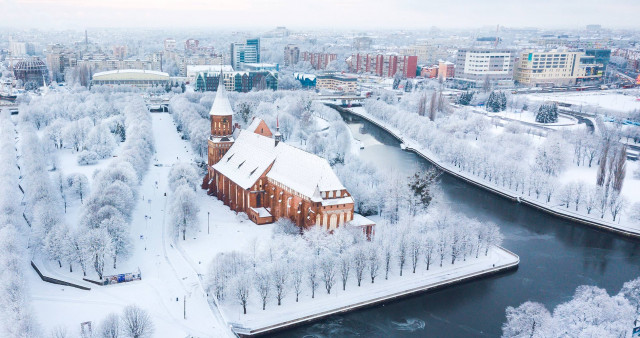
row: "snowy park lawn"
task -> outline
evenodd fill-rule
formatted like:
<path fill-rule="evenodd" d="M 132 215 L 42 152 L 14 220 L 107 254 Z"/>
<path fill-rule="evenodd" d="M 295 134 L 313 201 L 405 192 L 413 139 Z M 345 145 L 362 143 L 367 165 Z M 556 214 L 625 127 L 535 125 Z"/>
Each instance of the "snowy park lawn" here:
<path fill-rule="evenodd" d="M 186 241 L 177 240 L 178 248 L 183 251 L 186 257 L 200 274 L 206 275 L 211 260 L 219 253 L 227 253 L 233 251 L 241 251 L 248 252 L 251 243 L 255 241 L 259 244 L 265 243 L 271 239 L 273 224 L 258 225 L 247 219 L 244 213 L 237 215 L 215 197 L 206 195 L 205 190 L 198 190 L 198 204 L 200 205 L 199 222 L 200 229 L 196 237 L 192 236 L 187 237 Z M 207 212 L 210 212 L 210 234 L 207 233 Z"/>
<path fill-rule="evenodd" d="M 100 286 L 82 281 L 82 271 L 76 263 L 73 273 L 69 273 L 68 264 L 59 269 L 57 263 L 36 258 L 43 274 L 91 287 L 88 291 L 43 282 L 31 268 L 28 274 L 33 307 L 39 321 L 48 331 L 60 325 L 76 330 L 83 321 L 92 321 L 95 326 L 111 312 L 120 314 L 126 305 L 135 304 L 148 311 L 156 328 L 156 337 L 183 337 L 189 335 L 205 337 L 219 337 L 231 335 L 229 331 L 219 315 L 210 308 L 198 276 L 192 265 L 173 244 L 171 229 L 168 218 L 164 220 L 167 200 L 164 193 L 169 191 L 167 180 L 170 167 L 177 162 L 195 163 L 188 143 L 181 139 L 169 114 L 164 113 L 152 115 L 156 153 L 138 191 L 139 200 L 132 214 L 130 237 L 133 247 L 129 258 L 118 262 L 117 269 L 113 269 L 112 260 L 106 260 L 105 275 L 141 271 L 142 280 L 118 285 Z M 108 160 L 104 160 L 93 166 L 81 167 L 74 166 L 75 161 L 63 158 L 59 164 L 65 175 L 81 170 L 89 171 L 86 176 L 91 177 L 94 169 L 106 167 Z M 75 227 L 82 211 L 81 203 L 75 200 L 70 205 L 66 218 L 70 226 Z M 206 208 L 201 208 L 201 228 L 206 232 Z M 96 272 L 90 266 L 87 270 L 88 278 L 98 280 Z M 231 220 L 236 217 L 227 210 L 227 219 Z M 183 317 L 185 296 L 187 319 Z"/>
<path fill-rule="evenodd" d="M 573 108 L 584 106 L 591 106 L 609 110 L 615 110 L 625 112 L 630 112 L 634 110 L 640 110 L 640 101 L 637 96 L 620 94 L 621 90 L 608 90 L 610 91 L 589 92 L 532 94 L 526 96 L 530 99 L 537 101 L 543 101 L 552 100 L 572 104 Z"/>
<path fill-rule="evenodd" d="M 495 116 L 511 120 L 524 122 L 536 125 L 545 126 L 568 126 L 575 125 L 579 122 L 575 118 L 571 118 L 563 115 L 559 115 L 558 122 L 554 123 L 539 123 L 535 121 L 536 116 L 536 112 L 509 109 L 501 112 L 492 113 L 494 112 L 487 112 L 487 116 L 491 117 Z"/>
<path fill-rule="evenodd" d="M 515 264 L 520 260 L 517 256 L 500 248 L 492 247 L 487 257 L 481 253 L 479 258 L 469 258 L 465 261 L 460 261 L 453 265 L 445 261 L 443 267 L 439 267 L 436 261 L 427 272 L 424 262 L 419 263 L 414 275 L 409 264 L 404 270 L 401 277 L 396 269 L 390 271 L 388 280 L 384 280 L 384 269 L 381 269 L 373 285 L 366 272 L 360 288 L 352 275 L 346 285 L 346 291 L 343 291 L 341 281 L 337 282 L 329 295 L 324 288 L 324 284 L 320 283 L 312 300 L 308 287 L 300 296 L 299 302 L 295 303 L 295 294 L 287 294 L 283 300 L 281 306 L 277 306 L 274 300 L 270 299 L 264 312 L 259 298 L 250 296 L 246 315 L 243 314 L 242 306 L 232 297 L 223 301 L 220 305 L 226 320 L 235 327 L 238 333 L 259 330 L 266 327 L 282 324 L 292 321 L 319 317 L 346 310 L 352 307 L 358 307 L 379 302 L 391 300 L 404 294 L 410 294 L 421 289 L 426 289 L 447 284 L 472 275 L 481 275 L 497 269 Z"/>

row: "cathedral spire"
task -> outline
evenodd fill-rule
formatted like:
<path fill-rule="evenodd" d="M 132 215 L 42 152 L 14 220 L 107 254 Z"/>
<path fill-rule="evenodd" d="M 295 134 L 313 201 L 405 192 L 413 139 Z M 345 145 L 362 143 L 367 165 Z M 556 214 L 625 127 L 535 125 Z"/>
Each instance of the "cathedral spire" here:
<path fill-rule="evenodd" d="M 275 142 L 275 146 L 277 146 L 280 141 L 281 141 L 282 137 L 281 133 L 279 131 L 279 116 L 277 116 L 276 132 L 274 135 Z"/>
<path fill-rule="evenodd" d="M 229 116 L 233 115 L 233 111 L 229 100 L 227 94 L 224 83 L 223 73 L 221 69 L 218 86 L 215 99 L 210 111 L 210 115 L 221 116 Z"/>

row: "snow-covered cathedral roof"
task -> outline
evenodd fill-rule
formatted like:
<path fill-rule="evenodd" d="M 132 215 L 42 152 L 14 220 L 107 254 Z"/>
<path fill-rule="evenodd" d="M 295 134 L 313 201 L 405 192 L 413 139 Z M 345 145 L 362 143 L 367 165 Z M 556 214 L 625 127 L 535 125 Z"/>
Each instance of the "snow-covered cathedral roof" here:
<path fill-rule="evenodd" d="M 223 80 L 221 80 L 218 87 L 215 99 L 210 111 L 210 115 L 214 116 L 229 116 L 234 114 L 234 113 L 227 95 Z"/>
<path fill-rule="evenodd" d="M 259 125 L 263 120 L 259 118 L 255 117 L 254 117 L 251 123 L 246 129 L 247 130 L 253 132 L 255 132 L 257 129 Z"/>
<path fill-rule="evenodd" d="M 274 139 L 260 135 L 248 130 L 242 130 L 233 145 L 222 158 L 222 159 L 212 167 L 244 189 L 249 189 L 267 169 L 271 167 L 266 176 L 313 200 L 318 201 L 318 192 L 341 190 L 345 189 L 326 160 L 280 141 L 276 147 Z"/>

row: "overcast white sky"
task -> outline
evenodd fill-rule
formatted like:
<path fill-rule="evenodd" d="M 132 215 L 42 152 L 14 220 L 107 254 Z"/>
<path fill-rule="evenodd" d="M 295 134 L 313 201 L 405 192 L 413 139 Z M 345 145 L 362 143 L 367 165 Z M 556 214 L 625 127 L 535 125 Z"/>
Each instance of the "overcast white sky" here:
<path fill-rule="evenodd" d="M 27 28 L 39 27 L 44 28 L 135 27 L 162 28 L 217 28 L 246 29 L 285 26 L 292 28 L 396 28 L 419 29 L 434 26 L 445 28 L 464 28 L 498 24 L 511 27 L 538 27 L 581 28 L 588 24 L 594 23 L 613 28 L 637 28 L 640 11 L 640 0 L 439 0 L 312 0 L 168 0 L 0 0 L 0 26 Z"/>

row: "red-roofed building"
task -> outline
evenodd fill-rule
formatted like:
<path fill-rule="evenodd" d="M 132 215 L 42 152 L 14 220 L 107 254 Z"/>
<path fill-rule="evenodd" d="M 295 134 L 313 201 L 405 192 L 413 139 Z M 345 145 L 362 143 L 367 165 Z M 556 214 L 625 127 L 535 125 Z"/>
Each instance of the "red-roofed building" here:
<path fill-rule="evenodd" d="M 369 238 L 373 233 L 374 223 L 358 215 L 358 222 L 354 222 L 354 200 L 335 174 L 327 161 L 320 157 L 282 142 L 278 128 L 274 135 L 262 119 L 254 119 L 246 130 L 232 130 L 232 109 L 223 86 L 220 86 L 210 112 L 211 122 L 211 135 L 208 141 L 208 159 L 207 172 L 202 187 L 236 212 L 245 212 L 251 220 L 257 224 L 271 223 L 282 217 L 289 218 L 300 227 L 320 226 L 325 229 L 331 231 L 348 223 L 361 228 Z"/>

